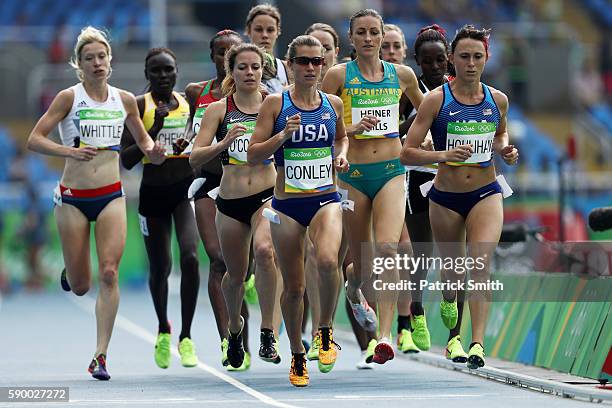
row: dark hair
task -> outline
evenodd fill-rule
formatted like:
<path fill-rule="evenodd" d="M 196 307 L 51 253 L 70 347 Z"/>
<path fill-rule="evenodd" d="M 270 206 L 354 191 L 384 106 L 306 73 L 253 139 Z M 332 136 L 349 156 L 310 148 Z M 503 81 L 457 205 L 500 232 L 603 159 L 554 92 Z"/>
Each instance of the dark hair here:
<path fill-rule="evenodd" d="M 235 36 L 239 38 L 242 38 L 236 31 L 228 29 L 224 29 L 216 33 L 211 39 L 209 43 L 209 47 L 211 52 L 211 56 L 212 58 L 212 53 L 216 40 L 222 37 L 229 36 Z"/>
<path fill-rule="evenodd" d="M 238 55 L 243 52 L 254 52 L 259 55 L 262 67 L 262 71 L 265 61 L 264 51 L 252 43 L 245 43 L 232 46 L 225 54 L 225 63 L 224 63 L 226 75 L 221 85 L 221 90 L 223 95 L 226 96 L 236 93 L 236 87 L 235 82 L 232 76 L 232 73 L 235 66 L 235 62 Z"/>
<path fill-rule="evenodd" d="M 417 35 L 414 45 L 414 54 L 416 58 L 419 53 L 420 48 L 424 42 L 441 42 L 445 47 L 447 54 L 449 53 L 449 44 L 447 39 L 445 30 L 437 24 L 426 26 L 420 29 Z"/>
<path fill-rule="evenodd" d="M 251 8 L 247 16 L 245 26 L 245 30 L 247 34 L 253 21 L 257 16 L 262 15 L 267 15 L 275 19 L 277 24 L 277 28 L 280 34 L 281 22 L 281 16 L 278 8 L 270 4 L 266 3 L 257 5 Z"/>
<path fill-rule="evenodd" d="M 332 37 L 334 42 L 334 46 L 336 49 L 339 45 L 339 37 L 337 33 L 333 27 L 328 24 L 324 23 L 314 23 L 306 29 L 305 34 L 308 35 L 315 31 L 321 31 L 329 33 Z"/>
<path fill-rule="evenodd" d="M 350 18 L 349 23 L 349 34 L 352 34 L 353 30 L 353 24 L 355 19 L 362 17 L 371 16 L 376 18 L 380 20 L 382 34 L 384 35 L 384 22 L 382 17 L 376 10 L 372 9 L 362 9 L 353 14 Z"/>
<path fill-rule="evenodd" d="M 320 47 L 321 52 L 322 56 L 325 50 L 318 39 L 310 35 L 300 35 L 292 40 L 288 47 L 288 50 L 286 56 L 287 61 L 289 61 L 296 56 L 297 48 L 301 46 Z"/>
<path fill-rule="evenodd" d="M 484 46 L 485 50 L 486 57 L 489 58 L 489 38 L 491 30 L 489 29 L 478 29 L 472 25 L 465 25 L 457 31 L 455 37 L 452 41 L 451 46 L 451 51 L 453 54 L 458 43 L 462 39 L 469 38 L 477 40 L 482 42 Z"/>
<path fill-rule="evenodd" d="M 175 65 L 177 61 L 176 56 L 172 50 L 166 47 L 158 47 L 154 48 L 150 48 L 148 52 L 145 59 L 145 68 L 150 58 L 151 58 L 157 55 L 165 53 L 171 56 L 175 63 Z"/>

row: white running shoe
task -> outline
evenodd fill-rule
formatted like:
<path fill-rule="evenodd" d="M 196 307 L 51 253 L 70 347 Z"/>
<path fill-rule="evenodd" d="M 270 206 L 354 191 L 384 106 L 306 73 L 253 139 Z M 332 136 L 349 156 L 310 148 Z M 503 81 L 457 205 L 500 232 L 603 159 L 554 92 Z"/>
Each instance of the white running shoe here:
<path fill-rule="evenodd" d="M 361 352 L 361 356 L 359 360 L 356 365 L 357 370 L 358 369 L 373 369 L 374 365 L 371 363 L 367 363 L 368 354 L 368 350 L 365 350 Z"/>
<path fill-rule="evenodd" d="M 359 325 L 363 327 L 367 331 L 372 332 L 376 331 L 377 325 L 377 319 L 375 311 L 370 307 L 361 290 L 359 288 L 357 292 L 359 299 L 359 303 L 355 304 L 347 297 L 352 310 L 354 316 Z M 345 289 L 348 289 L 348 281 L 345 285 Z"/>

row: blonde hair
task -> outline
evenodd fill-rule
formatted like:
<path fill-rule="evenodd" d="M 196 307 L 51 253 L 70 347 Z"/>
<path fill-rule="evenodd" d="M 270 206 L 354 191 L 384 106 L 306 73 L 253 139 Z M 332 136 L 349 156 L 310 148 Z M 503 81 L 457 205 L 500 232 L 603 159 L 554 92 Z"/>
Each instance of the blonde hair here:
<path fill-rule="evenodd" d="M 105 46 L 108 56 L 109 64 L 112 59 L 112 50 L 106 33 L 92 26 L 89 26 L 82 28 L 81 32 L 78 37 L 74 49 L 73 54 L 69 62 L 70 66 L 75 69 L 77 76 L 80 81 L 84 80 L 83 72 L 80 66 L 81 53 L 84 46 L 95 42 L 99 42 Z M 108 77 L 110 77 L 113 68 L 110 68 Z"/>
<path fill-rule="evenodd" d="M 237 56 L 241 53 L 250 51 L 256 53 L 260 58 L 261 65 L 263 71 L 265 59 L 263 51 L 255 45 L 250 43 L 244 43 L 242 44 L 232 46 L 225 54 L 225 59 L 224 64 L 226 75 L 221 85 L 221 91 L 224 96 L 228 96 L 234 94 L 236 91 L 236 85 L 232 75 Z"/>
<path fill-rule="evenodd" d="M 400 27 L 394 24 L 385 24 L 384 26 L 384 30 L 385 34 L 389 32 L 390 31 L 394 31 L 396 32 L 400 35 L 403 48 L 407 53 L 407 46 L 404 33 L 403 32 Z"/>

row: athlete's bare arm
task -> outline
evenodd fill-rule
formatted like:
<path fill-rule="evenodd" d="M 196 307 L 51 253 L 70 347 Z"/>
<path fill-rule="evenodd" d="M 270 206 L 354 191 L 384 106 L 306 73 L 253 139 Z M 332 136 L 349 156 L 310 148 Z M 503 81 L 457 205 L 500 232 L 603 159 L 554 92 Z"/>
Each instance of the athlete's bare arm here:
<path fill-rule="evenodd" d="M 209 161 L 218 156 L 221 152 L 227 148 L 231 140 L 227 137 L 217 144 L 212 145 L 213 138 L 222 122 L 226 112 L 226 99 L 224 98 L 207 106 L 206 114 L 203 116 L 200 128 L 195 140 L 193 149 L 190 155 L 189 161 L 192 168 L 197 169 Z"/>
<path fill-rule="evenodd" d="M 247 162 L 252 165 L 260 163 L 270 157 L 274 152 L 280 148 L 288 137 L 291 137 L 291 133 L 299 128 L 300 120 L 298 115 L 294 115 L 288 119 L 286 128 L 282 131 L 272 136 L 275 121 L 280 113 L 282 102 L 282 95 L 275 94 L 267 96 L 261 105 L 255 129 L 250 141 L 247 153 Z"/>

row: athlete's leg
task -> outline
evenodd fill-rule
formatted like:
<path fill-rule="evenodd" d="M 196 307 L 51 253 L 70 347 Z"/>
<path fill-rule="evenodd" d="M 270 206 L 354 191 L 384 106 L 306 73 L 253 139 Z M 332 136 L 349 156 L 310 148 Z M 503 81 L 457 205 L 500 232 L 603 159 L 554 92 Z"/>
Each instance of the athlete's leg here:
<path fill-rule="evenodd" d="M 400 320 L 404 323 L 404 318 L 408 318 L 410 314 L 410 310 L 411 300 L 410 291 L 404 290 L 399 292 L 397 304 L 398 318 L 398 335 L 402 329 L 408 329 L 408 327 L 404 327 L 399 324 Z M 404 222 L 402 229 L 400 239 L 398 246 L 398 255 L 412 257 L 412 249 L 411 242 L 406 225 Z M 399 278 L 402 280 L 410 280 L 411 271 L 403 268 L 399 270 Z"/>
<path fill-rule="evenodd" d="M 353 269 L 346 269 L 347 283 L 347 296 L 352 303 L 356 304 L 360 301 L 358 291 L 364 280 L 368 279 L 372 270 L 361 270 L 364 263 L 369 265 L 369 260 L 372 254 L 363 248 L 364 244 L 367 245 L 372 242 L 372 204 L 369 198 L 364 194 L 350 185 L 339 180 L 338 183 L 341 188 L 348 190 L 348 199 L 354 201 L 354 211 L 343 211 L 343 224 L 346 230 L 350 249 L 353 261 Z"/>
<path fill-rule="evenodd" d="M 217 211 L 216 222 L 219 239 L 227 268 L 227 274 L 223 277 L 222 286 L 229 317 L 228 329 L 232 333 L 240 333 L 242 326 L 240 317 L 244 292 L 244 282 L 248 267 L 248 261 L 251 238 L 251 232 L 249 226 L 238 221 Z"/>
<path fill-rule="evenodd" d="M 410 239 L 413 244 L 415 252 L 414 256 L 427 259 L 431 256 L 433 244 L 431 246 L 432 238 L 432 234 L 428 211 L 412 214 L 406 213 L 405 220 Z M 424 311 L 422 305 L 422 292 L 420 288 L 419 282 L 427 278 L 427 267 L 419 267 L 410 275 L 410 279 L 414 284 L 415 289 L 411 291 L 411 303 L 410 310 L 413 315 L 423 315 Z"/>
<path fill-rule="evenodd" d="M 318 332 L 320 317 L 319 277 L 316 265 L 315 251 L 311 240 L 308 233 L 305 240 L 305 247 L 306 257 L 305 266 L 306 288 L 308 303 L 311 313 L 311 338 L 314 338 Z"/>
<path fill-rule="evenodd" d="M 99 264 L 99 293 L 96 301 L 97 335 L 98 342 L 96 351 L 96 355 L 107 354 L 107 349 L 111 336 L 119 302 L 118 269 L 121 257 L 124 249 L 126 237 L 126 215 L 125 198 L 121 197 L 112 201 L 102 210 L 97 219 L 95 229 L 96 246 Z"/>
<path fill-rule="evenodd" d="M 175 209 L 173 214 L 174 218 L 176 234 L 179 246 L 180 254 L 181 276 L 181 306 L 182 326 L 179 341 L 186 337 L 192 338 L 190 331 L 196 308 L 199 288 L 200 284 L 199 267 L 197 256 L 197 250 L 198 238 L 194 215 L 188 200 L 183 200 Z"/>
<path fill-rule="evenodd" d="M 146 217 L 148 235 L 144 236 L 145 247 L 148 255 L 149 263 L 149 286 L 155 310 L 158 320 L 158 333 L 170 333 L 170 326 L 167 315 L 168 289 L 168 278 L 171 272 L 172 265 L 171 248 L 171 230 L 172 220 L 170 215 L 165 215 L 156 217 Z"/>
<path fill-rule="evenodd" d="M 466 235 L 470 257 L 481 260 L 484 264 L 484 269 L 472 268 L 470 278 L 476 282 L 486 282 L 490 275 L 490 262 L 495 248 L 500 239 L 503 222 L 502 194 L 495 194 L 482 200 L 473 207 L 466 220 Z M 486 322 L 489 306 L 490 291 L 480 291 L 470 294 L 469 303 L 472 326 L 472 341 L 483 345 Z"/>
<path fill-rule="evenodd" d="M 373 227 L 376 245 L 375 256 L 385 259 L 390 258 L 394 259 L 398 251 L 397 247 L 399 242 L 403 225 L 403 216 L 405 212 L 405 195 L 404 174 L 400 174 L 387 182 L 375 197 L 372 208 L 373 218 Z M 380 338 L 390 339 L 392 322 L 397 301 L 397 291 L 377 291 L 378 305 Z M 399 282 L 399 274 L 396 267 L 386 271 L 379 277 L 385 282 Z"/>
<path fill-rule="evenodd" d="M 303 315 L 303 297 L 305 289 L 304 264 L 304 242 L 306 229 L 296 221 L 279 212 L 280 224 L 271 224 L 271 232 L 274 246 L 283 278 L 284 290 L 281 299 L 281 306 L 292 353 L 305 353 L 304 347 L 301 341 L 301 322 Z"/>
<path fill-rule="evenodd" d="M 220 339 L 227 337 L 227 328 L 228 316 L 227 309 L 221 286 L 223 276 L 226 272 L 226 266 L 222 255 L 215 225 L 216 206 L 213 199 L 206 197 L 195 201 L 196 220 L 200 236 L 209 259 L 208 294 L 215 318 Z"/>
<path fill-rule="evenodd" d="M 319 327 L 331 327 L 335 308 L 337 302 L 339 281 L 337 268 L 338 266 L 338 254 L 340 249 L 342 230 L 342 211 L 339 204 L 332 203 L 322 207 L 316 214 L 312 220 L 308 232 L 314 247 L 316 266 L 318 270 L 319 281 L 320 311 L 320 320 Z"/>
<path fill-rule="evenodd" d="M 91 285 L 90 242 L 90 223 L 80 210 L 73 206 L 68 204 L 64 204 L 61 206 L 56 206 L 54 211 L 59 234 L 62 245 L 62 249 L 67 278 L 70 285 L 71 289 L 77 296 L 81 296 L 87 293 Z"/>
<path fill-rule="evenodd" d="M 253 227 L 253 249 L 256 268 L 256 282 L 260 307 L 262 316 L 261 329 L 265 329 L 274 330 L 274 317 L 275 307 L 277 278 L 278 272 L 275 261 L 269 221 L 262 216 L 263 208 L 267 208 L 271 205 L 268 203 L 260 209 L 251 217 L 251 224 Z"/>

